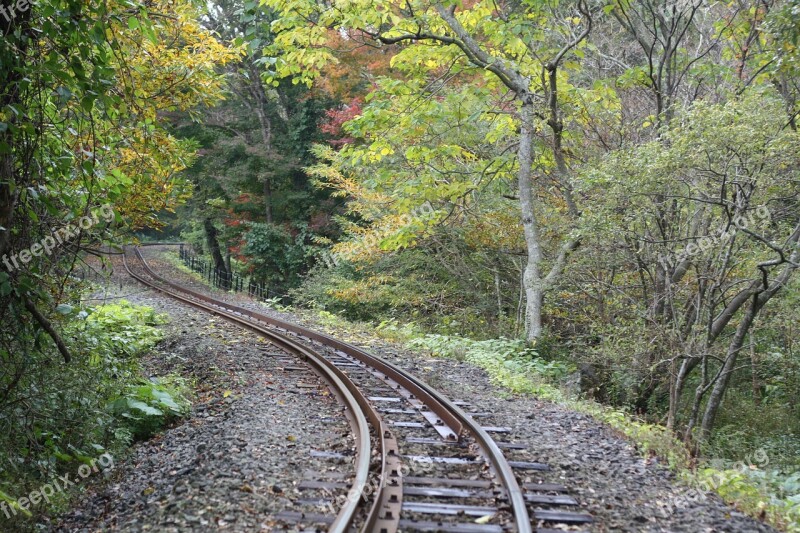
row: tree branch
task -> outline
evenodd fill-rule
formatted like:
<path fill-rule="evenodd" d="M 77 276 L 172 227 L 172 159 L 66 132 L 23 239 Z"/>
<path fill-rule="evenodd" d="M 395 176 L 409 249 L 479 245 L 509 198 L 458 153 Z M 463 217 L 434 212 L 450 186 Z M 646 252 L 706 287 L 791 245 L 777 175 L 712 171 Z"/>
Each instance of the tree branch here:
<path fill-rule="evenodd" d="M 60 336 L 55 330 L 49 320 L 43 315 L 41 313 L 35 305 L 27 296 L 23 296 L 22 298 L 24 306 L 39 324 L 42 328 L 51 338 L 55 343 L 64 360 L 65 363 L 70 363 L 71 359 L 70 351 Z"/>

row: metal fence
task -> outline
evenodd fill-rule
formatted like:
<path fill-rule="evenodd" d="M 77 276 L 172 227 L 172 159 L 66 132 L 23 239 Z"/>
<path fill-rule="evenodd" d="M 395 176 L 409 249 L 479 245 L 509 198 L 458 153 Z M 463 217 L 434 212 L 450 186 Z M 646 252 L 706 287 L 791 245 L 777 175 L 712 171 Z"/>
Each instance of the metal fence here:
<path fill-rule="evenodd" d="M 188 245 L 180 244 L 179 254 L 182 261 L 191 270 L 200 274 L 213 286 L 225 290 L 240 292 L 246 292 L 249 296 L 263 300 L 279 297 L 283 299 L 285 296 L 267 285 L 256 283 L 250 278 L 234 272 L 228 272 L 214 267 L 211 261 L 196 255 Z"/>

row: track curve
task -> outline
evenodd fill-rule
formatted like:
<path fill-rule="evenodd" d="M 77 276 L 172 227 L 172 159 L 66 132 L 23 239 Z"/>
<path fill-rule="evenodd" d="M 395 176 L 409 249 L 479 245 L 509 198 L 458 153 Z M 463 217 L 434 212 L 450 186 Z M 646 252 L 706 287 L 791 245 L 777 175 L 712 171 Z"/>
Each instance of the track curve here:
<path fill-rule="evenodd" d="M 365 533 L 392 533 L 399 529 L 429 531 L 468 531 L 464 527 L 475 526 L 469 531 L 515 531 L 522 533 L 546 530 L 534 528 L 527 506 L 529 502 L 501 449 L 484 428 L 456 404 L 413 375 L 396 366 L 357 347 L 324 334 L 213 298 L 170 281 L 153 272 L 137 247 L 133 253 L 147 276 L 133 272 L 123 252 L 123 263 L 129 274 L 143 284 L 189 305 L 219 316 L 266 337 L 309 363 L 323 378 L 346 407 L 356 440 L 356 474 L 347 496 L 333 521 L 327 520 L 331 532 L 352 531 L 361 508 L 363 521 L 359 530 Z M 360 387 L 328 357 L 311 348 L 308 344 L 333 352 L 335 357 L 352 361 L 410 398 L 443 440 L 457 443 L 468 437 L 477 445 L 499 488 L 499 497 L 506 503 L 513 520 L 504 527 L 497 526 L 481 528 L 479 524 L 457 524 L 446 526 L 440 522 L 415 529 L 416 522 L 407 520 L 401 525 L 400 516 L 403 509 L 403 481 L 397 439 Z M 592 521 L 588 515 L 546 511 L 535 515 L 537 521 L 583 524 Z M 370 476 L 377 481 L 369 508 L 365 504 Z M 370 457 L 373 446 L 380 461 L 377 467 L 370 471 Z"/>

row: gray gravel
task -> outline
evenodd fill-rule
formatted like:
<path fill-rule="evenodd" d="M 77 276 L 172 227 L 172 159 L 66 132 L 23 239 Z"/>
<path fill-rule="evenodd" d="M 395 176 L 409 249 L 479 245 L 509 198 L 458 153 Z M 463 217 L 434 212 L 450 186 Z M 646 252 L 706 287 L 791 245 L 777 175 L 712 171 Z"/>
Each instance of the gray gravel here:
<path fill-rule="evenodd" d="M 303 496 L 295 487 L 303 478 L 316 478 L 313 472 L 330 471 L 347 480 L 353 468 L 351 459 L 333 461 L 311 457 L 312 450 L 332 450 L 351 454 L 353 445 L 348 424 L 338 403 L 312 371 L 284 370 L 292 358 L 256 336 L 222 320 L 208 316 L 125 281 L 120 292 L 131 302 L 148 305 L 171 316 L 170 323 L 164 326 L 166 337 L 144 363 L 153 376 L 174 372 L 196 382 L 197 398 L 190 419 L 133 449 L 131 457 L 117 466 L 111 481 L 90 491 L 82 502 L 57 525 L 47 526 L 54 531 L 271 531 L 287 529 L 276 525 L 275 512 L 305 510 L 293 502 Z"/>
<path fill-rule="evenodd" d="M 209 320 L 159 297 L 144 294 L 139 300 L 173 315 L 169 342 L 163 343 L 157 356 L 184 371 L 206 373 L 207 365 L 234 387 L 235 394 L 226 400 L 219 398 L 219 382 L 208 381 L 208 394 L 217 396 L 198 407 L 191 421 L 140 447 L 133 458 L 119 473 L 119 478 L 65 518 L 61 530 L 187 531 L 192 530 L 286 530 L 270 522 L 270 513 L 293 507 L 285 492 L 303 476 L 311 447 L 349 448 L 348 430 L 335 403 L 322 390 L 295 392 L 271 362 L 260 353 L 254 337 L 231 346 L 212 336 L 196 337 Z M 548 463 L 552 471 L 525 476 L 521 481 L 557 482 L 568 486 L 584 511 L 594 514 L 593 532 L 766 532 L 775 530 L 732 509 L 710 494 L 699 498 L 654 461 L 645 461 L 625 439 L 587 416 L 530 396 L 512 395 L 493 386 L 485 372 L 466 363 L 411 353 L 365 333 L 344 338 L 412 371 L 453 398 L 470 400 L 476 411 L 493 413 L 482 423 L 513 428 L 502 440 L 526 444 L 527 450 L 512 452 L 511 459 Z M 146 249 L 145 255 L 158 273 L 196 288 L 203 288 L 200 282 L 159 259 L 160 249 Z M 216 292 L 218 297 L 312 327 L 326 328 L 295 316 L 272 311 L 241 296 Z M 286 420 L 296 416 L 306 417 L 306 426 L 294 431 L 297 440 L 289 443 Z M 241 340 L 247 335 L 219 321 L 211 331 Z M 324 435 L 316 435 L 317 420 L 326 420 Z M 181 354 L 180 364 L 169 354 Z M 143 492 L 151 486 L 153 492 L 144 497 Z"/>

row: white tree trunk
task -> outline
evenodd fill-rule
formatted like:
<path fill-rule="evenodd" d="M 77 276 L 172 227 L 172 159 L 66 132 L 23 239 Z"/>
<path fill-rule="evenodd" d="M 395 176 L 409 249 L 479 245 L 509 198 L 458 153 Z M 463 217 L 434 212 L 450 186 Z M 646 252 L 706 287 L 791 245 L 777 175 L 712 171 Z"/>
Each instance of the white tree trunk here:
<path fill-rule="evenodd" d="M 521 110 L 520 135 L 517 155 L 519 168 L 518 173 L 518 181 L 521 215 L 527 252 L 527 263 L 523 275 L 523 282 L 526 298 L 525 331 L 527 340 L 532 341 L 541 336 L 542 332 L 541 306 L 544 287 L 540 272 L 540 264 L 542 257 L 540 238 L 532 182 L 532 162 L 534 109 L 530 97 L 523 99 Z"/>

